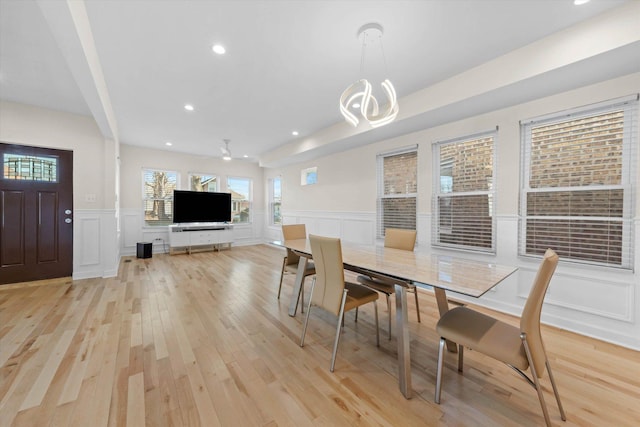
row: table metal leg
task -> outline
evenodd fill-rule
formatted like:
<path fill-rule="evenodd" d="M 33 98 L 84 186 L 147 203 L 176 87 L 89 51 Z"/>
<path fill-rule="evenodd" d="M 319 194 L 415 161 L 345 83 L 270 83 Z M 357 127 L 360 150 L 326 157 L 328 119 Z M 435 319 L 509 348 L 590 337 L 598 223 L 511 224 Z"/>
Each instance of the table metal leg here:
<path fill-rule="evenodd" d="M 402 394 L 408 399 L 412 397 L 410 346 L 407 305 L 407 287 L 395 284 L 394 289 L 395 289 L 396 311 L 396 329 L 399 372 L 399 384 Z"/>
<path fill-rule="evenodd" d="M 296 275 L 293 292 L 291 297 L 288 315 L 294 317 L 296 314 L 298 303 L 300 299 L 300 294 L 301 292 L 308 260 L 306 257 L 300 256 Z"/>

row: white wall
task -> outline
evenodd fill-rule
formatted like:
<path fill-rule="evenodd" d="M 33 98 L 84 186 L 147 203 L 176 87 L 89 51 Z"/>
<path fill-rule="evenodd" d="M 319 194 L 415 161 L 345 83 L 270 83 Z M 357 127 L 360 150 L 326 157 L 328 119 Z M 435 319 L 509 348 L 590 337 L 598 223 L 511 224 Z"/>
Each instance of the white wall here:
<path fill-rule="evenodd" d="M 376 200 L 376 154 L 397 148 L 418 144 L 418 192 L 418 250 L 456 254 L 519 267 L 519 273 L 498 286 L 495 290 L 476 302 L 511 313 L 520 313 L 537 267 L 538 261 L 517 256 L 519 183 L 520 179 L 520 120 L 640 92 L 640 72 L 631 75 L 429 129 L 308 162 L 265 171 L 265 178 L 282 175 L 282 210 L 285 223 L 305 222 L 309 233 L 337 236 L 347 241 L 370 243 L 375 240 Z M 495 256 L 431 249 L 432 143 L 493 129 L 498 126 L 497 149 L 497 252 Z M 640 349 L 640 300 L 639 295 L 640 233 L 635 232 L 635 272 L 565 263 L 561 263 L 550 287 L 543 312 L 543 322 L 634 348 Z M 318 167 L 318 183 L 310 186 L 300 186 L 300 170 L 313 166 Z M 640 197 L 636 197 L 635 230 L 639 229 Z M 633 191 L 637 192 L 640 176 L 638 172 Z M 278 230 L 270 227 L 269 236 L 276 235 Z M 635 140 L 637 157 L 639 151 Z"/>
<path fill-rule="evenodd" d="M 9 102 L 0 101 L 0 141 L 7 143 L 53 148 L 73 151 L 74 233 L 73 278 L 112 276 L 116 274 L 119 257 L 117 250 L 116 215 L 115 204 L 116 195 L 114 163 L 117 150 L 115 142 L 103 138 L 94 120 L 88 117 Z"/>
<path fill-rule="evenodd" d="M 216 175 L 220 183 L 219 191 L 227 191 L 226 180 L 228 176 L 249 178 L 253 180 L 253 213 L 251 225 L 238 224 L 234 226 L 234 245 L 254 244 L 262 241 L 265 221 L 265 199 L 263 170 L 255 163 L 238 159 L 234 159 L 228 162 L 220 158 L 190 155 L 167 150 L 148 149 L 130 145 L 120 144 L 121 212 L 121 231 L 122 235 L 120 251 L 124 255 L 135 254 L 137 242 L 152 242 L 154 252 L 168 252 L 168 228 L 164 226 L 146 226 L 144 223 L 142 201 L 142 169 L 156 169 L 178 171 L 178 189 L 189 190 L 189 173 L 198 173 Z"/>

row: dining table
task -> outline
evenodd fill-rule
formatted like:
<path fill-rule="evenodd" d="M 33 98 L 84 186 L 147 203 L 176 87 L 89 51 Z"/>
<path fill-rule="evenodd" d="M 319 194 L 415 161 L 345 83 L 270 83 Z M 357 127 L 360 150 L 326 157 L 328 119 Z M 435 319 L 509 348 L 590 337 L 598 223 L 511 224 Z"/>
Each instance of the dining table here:
<path fill-rule="evenodd" d="M 394 281 L 396 312 L 396 327 L 399 386 L 402 394 L 407 398 L 411 398 L 411 365 L 407 302 L 407 291 L 409 282 L 419 288 L 433 289 L 440 317 L 449 309 L 447 291 L 478 298 L 483 295 L 515 272 L 517 268 L 462 257 L 418 251 L 408 251 L 376 245 L 365 245 L 346 242 L 341 242 L 342 257 L 345 270 Z M 300 298 L 306 265 L 313 258 L 309 239 L 296 239 L 271 242 L 275 245 L 288 248 L 300 256 L 297 272 L 288 312 L 289 316 L 295 316 Z M 453 352 L 457 351 L 455 343 L 447 342 L 448 349 Z"/>

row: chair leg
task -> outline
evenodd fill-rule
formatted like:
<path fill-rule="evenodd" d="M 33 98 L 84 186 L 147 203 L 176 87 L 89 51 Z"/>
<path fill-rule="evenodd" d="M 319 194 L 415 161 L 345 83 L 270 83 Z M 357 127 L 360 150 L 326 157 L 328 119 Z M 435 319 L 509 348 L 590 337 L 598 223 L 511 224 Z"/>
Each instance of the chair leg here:
<path fill-rule="evenodd" d="M 344 289 L 340 309 L 338 316 L 338 320 L 336 330 L 336 335 L 334 343 L 331 363 L 330 370 L 332 372 L 334 372 L 335 363 L 339 340 L 341 333 L 341 326 L 342 320 L 344 316 L 344 309 L 346 301 L 348 290 Z"/>
<path fill-rule="evenodd" d="M 546 362 L 546 366 L 552 386 L 554 393 L 558 406 L 561 415 L 561 419 L 566 422 L 566 416 L 561 403 L 559 393 L 552 373 L 550 364 L 547 358 Z"/>
<path fill-rule="evenodd" d="M 378 348 L 380 346 L 379 337 L 379 331 L 378 316 L 378 312 L 377 301 L 374 301 L 375 320 L 376 330 L 376 344 Z"/>
<path fill-rule="evenodd" d="M 307 313 L 305 317 L 305 321 L 304 323 L 302 332 L 301 337 L 300 346 L 303 347 L 306 334 L 307 327 L 310 313 L 310 307 L 308 307 Z"/>
<path fill-rule="evenodd" d="M 460 344 L 458 346 L 458 370 L 459 372 L 463 372 L 464 358 L 464 346 Z"/>
<path fill-rule="evenodd" d="M 310 314 L 311 302 L 311 298 L 309 298 L 309 301 L 307 309 L 307 315 L 306 315 L 304 324 L 301 336 L 301 340 L 300 345 L 302 348 L 304 345 L 304 341 L 306 333 L 309 318 Z M 313 291 L 315 284 L 315 276 L 312 282 L 311 292 L 311 295 L 313 295 Z"/>
<path fill-rule="evenodd" d="M 392 336 L 392 322 L 391 318 L 392 316 L 391 311 L 391 307 L 390 298 L 389 294 L 384 294 L 386 295 L 386 299 L 388 312 L 388 339 L 391 340 Z"/>
<path fill-rule="evenodd" d="M 304 284 L 306 276 L 303 276 L 302 279 L 300 293 L 301 303 L 300 305 L 301 309 L 301 313 L 304 313 Z"/>
<path fill-rule="evenodd" d="M 436 385 L 435 396 L 435 403 L 440 404 L 441 391 L 442 385 L 443 365 L 444 349 L 446 340 L 443 338 L 440 339 L 438 354 L 437 371 Z"/>
<path fill-rule="evenodd" d="M 420 310 L 419 306 L 419 302 L 417 289 L 414 285 L 413 290 L 415 298 L 416 309 L 417 313 L 417 319 L 419 323 L 421 323 Z"/>
<path fill-rule="evenodd" d="M 532 377 L 542 410 L 546 425 L 549 427 L 552 425 L 551 424 L 547 408 L 542 391 L 542 388 L 539 381 L 533 360 L 526 338 L 526 334 L 522 332 L 521 337 L 530 368 Z"/>
<path fill-rule="evenodd" d="M 283 279 L 287 257 L 284 257 L 283 261 L 282 266 L 280 281 L 278 290 L 277 299 L 280 299 L 281 290 L 282 286 Z"/>
<path fill-rule="evenodd" d="M 358 318 L 358 311 L 359 307 L 356 307 L 355 312 L 355 322 L 357 322 Z"/>

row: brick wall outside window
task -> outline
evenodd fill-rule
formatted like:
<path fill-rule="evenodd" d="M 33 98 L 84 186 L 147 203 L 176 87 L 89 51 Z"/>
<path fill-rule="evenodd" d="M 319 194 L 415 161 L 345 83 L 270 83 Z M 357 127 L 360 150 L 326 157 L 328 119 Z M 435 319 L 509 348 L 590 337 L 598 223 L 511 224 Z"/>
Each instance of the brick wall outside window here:
<path fill-rule="evenodd" d="M 383 237 L 385 228 L 398 228 L 416 230 L 417 196 L 417 151 L 414 149 L 398 153 L 378 155 L 378 237 Z"/>
<path fill-rule="evenodd" d="M 625 154 L 626 147 L 631 146 L 635 132 L 633 124 L 635 115 L 626 104 L 617 108 L 605 107 L 586 113 L 565 114 L 559 113 L 557 118 L 548 118 L 539 123 L 534 120 L 522 126 L 524 169 L 521 205 L 521 220 L 520 253 L 524 255 L 542 255 L 547 248 L 553 248 L 562 259 L 630 268 L 631 218 L 629 186 L 625 185 L 625 176 L 631 176 L 631 150 Z"/>
<path fill-rule="evenodd" d="M 494 149 L 495 131 L 491 133 L 434 144 L 434 157 L 436 164 L 434 168 L 434 222 L 432 242 L 435 246 L 455 247 L 488 252 L 494 251 L 494 230 L 495 226 L 494 211 Z"/>

